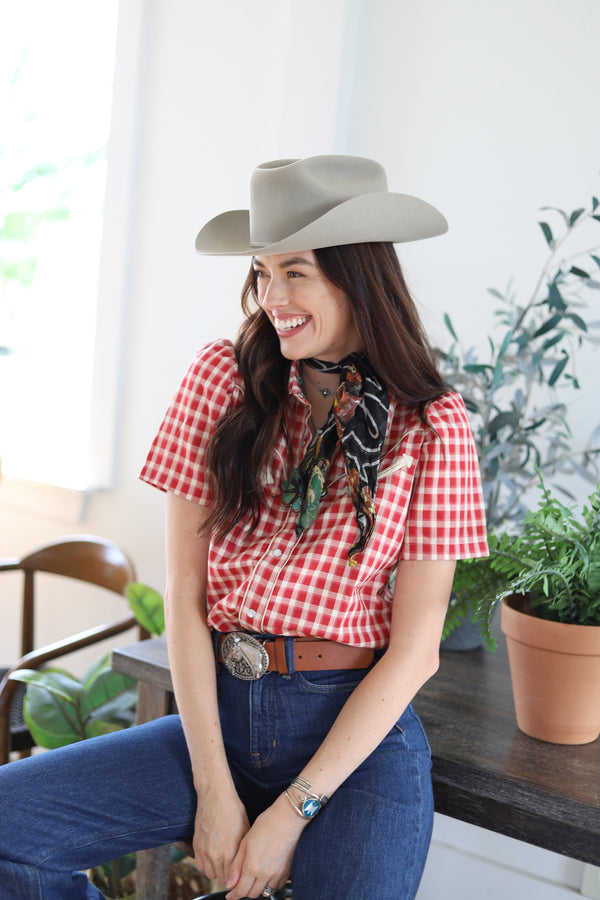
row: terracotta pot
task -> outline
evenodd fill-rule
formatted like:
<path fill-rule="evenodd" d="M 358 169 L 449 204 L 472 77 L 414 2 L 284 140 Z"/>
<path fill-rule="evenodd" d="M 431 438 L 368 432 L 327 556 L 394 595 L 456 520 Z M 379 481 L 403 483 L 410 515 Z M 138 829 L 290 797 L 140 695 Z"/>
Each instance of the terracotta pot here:
<path fill-rule="evenodd" d="M 600 733 L 600 626 L 585 626 L 546 621 L 526 613 L 527 603 L 525 598 L 514 595 L 504 599 L 501 612 L 501 628 L 506 636 L 517 723 L 524 733 L 540 740 L 561 744 L 583 744 L 596 740 Z"/>

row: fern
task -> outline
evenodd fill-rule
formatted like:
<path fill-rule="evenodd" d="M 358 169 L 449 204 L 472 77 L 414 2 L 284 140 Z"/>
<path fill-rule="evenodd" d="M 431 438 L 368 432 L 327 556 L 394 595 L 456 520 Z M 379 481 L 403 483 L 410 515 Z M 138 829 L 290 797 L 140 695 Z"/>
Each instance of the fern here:
<path fill-rule="evenodd" d="M 528 593 L 533 609 L 542 618 L 579 625 L 600 625 L 600 483 L 590 496 L 579 518 L 574 507 L 566 507 L 547 489 L 540 474 L 542 495 L 537 512 L 527 512 L 519 535 L 490 535 L 491 568 L 506 580 L 506 584 L 491 602 L 484 599 L 478 604 L 477 617 L 489 617 L 489 607 L 509 593 Z"/>

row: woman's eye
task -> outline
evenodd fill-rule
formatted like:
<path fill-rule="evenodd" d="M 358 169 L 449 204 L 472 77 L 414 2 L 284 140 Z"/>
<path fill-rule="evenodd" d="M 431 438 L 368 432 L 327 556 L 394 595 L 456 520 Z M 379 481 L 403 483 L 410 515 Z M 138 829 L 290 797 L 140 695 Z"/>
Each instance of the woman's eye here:
<path fill-rule="evenodd" d="M 288 271 L 287 274 L 288 278 L 291 278 L 302 277 L 302 275 L 300 272 L 292 271 Z"/>
<path fill-rule="evenodd" d="M 254 272 L 254 276 L 256 280 L 266 275 L 266 273 L 260 270 L 255 269 Z"/>

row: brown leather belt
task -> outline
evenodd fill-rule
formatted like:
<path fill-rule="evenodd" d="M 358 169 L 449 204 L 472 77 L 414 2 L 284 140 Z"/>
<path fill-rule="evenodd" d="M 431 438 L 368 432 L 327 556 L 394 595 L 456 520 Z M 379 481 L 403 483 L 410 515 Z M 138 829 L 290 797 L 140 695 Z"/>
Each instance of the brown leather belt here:
<path fill-rule="evenodd" d="M 361 669 L 369 667 L 374 659 L 374 649 L 355 647 L 331 641 L 300 637 L 292 638 L 279 637 L 264 639 L 257 639 L 243 632 L 220 635 L 218 643 L 218 658 L 233 674 L 246 680 L 253 680 L 260 677 L 267 672 L 290 673 L 286 660 L 285 649 L 285 640 L 293 641 L 294 669 L 299 672 L 341 669 Z"/>

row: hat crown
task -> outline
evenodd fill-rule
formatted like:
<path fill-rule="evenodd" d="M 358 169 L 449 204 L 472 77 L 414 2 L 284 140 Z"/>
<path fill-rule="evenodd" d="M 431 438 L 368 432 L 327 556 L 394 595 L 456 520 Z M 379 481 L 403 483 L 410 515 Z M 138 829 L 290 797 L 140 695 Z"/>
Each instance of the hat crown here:
<path fill-rule="evenodd" d="M 387 179 L 385 171 L 380 164 L 367 158 L 351 156 L 324 155 L 302 159 L 284 159 L 272 161 L 258 165 L 251 176 L 249 221 L 251 245 L 260 247 L 280 241 L 309 225 L 338 205 L 361 195 L 387 191 Z"/>

